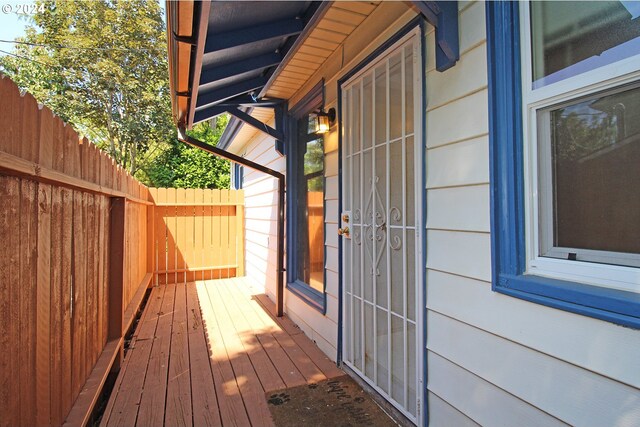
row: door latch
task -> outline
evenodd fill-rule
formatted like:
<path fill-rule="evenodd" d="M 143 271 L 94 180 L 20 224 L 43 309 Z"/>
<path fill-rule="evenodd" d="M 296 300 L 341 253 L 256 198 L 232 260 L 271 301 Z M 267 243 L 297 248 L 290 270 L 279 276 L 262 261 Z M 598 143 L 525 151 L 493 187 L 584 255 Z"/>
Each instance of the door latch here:
<path fill-rule="evenodd" d="M 338 235 L 343 236 L 347 238 L 350 238 L 350 231 L 348 226 L 341 228 L 338 229 Z"/>

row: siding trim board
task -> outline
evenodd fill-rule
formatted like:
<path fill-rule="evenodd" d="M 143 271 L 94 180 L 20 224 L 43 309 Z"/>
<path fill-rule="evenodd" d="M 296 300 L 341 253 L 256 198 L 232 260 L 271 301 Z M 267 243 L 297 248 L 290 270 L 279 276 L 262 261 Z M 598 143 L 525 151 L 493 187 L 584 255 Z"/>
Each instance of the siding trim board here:
<path fill-rule="evenodd" d="M 632 292 L 601 288 L 585 284 L 525 274 L 526 265 L 524 193 L 523 134 L 519 6 L 518 2 L 486 2 L 486 17 L 489 107 L 489 132 L 491 217 L 492 287 L 494 291 L 536 303 L 634 328 L 640 329 L 640 295 Z"/>
<path fill-rule="evenodd" d="M 337 96 L 338 152 L 338 216 L 336 220 L 339 225 L 341 218 L 343 194 L 342 146 L 343 142 L 342 133 L 342 85 L 367 66 L 406 35 L 419 28 L 419 34 L 421 54 L 422 102 L 422 110 L 426 113 L 426 63 L 427 59 L 425 39 L 426 29 L 426 21 L 422 15 L 418 15 L 410 21 L 391 37 L 379 46 L 341 77 L 337 81 Z M 418 408 L 418 419 L 422 418 L 424 427 L 428 427 L 429 423 L 428 393 L 427 384 L 427 355 L 426 344 L 427 340 L 426 277 L 426 245 L 427 239 L 425 230 L 427 213 L 426 202 L 427 198 L 426 189 L 426 114 L 422 114 L 420 126 L 422 127 L 422 140 L 415 143 L 422 143 L 423 151 L 422 167 L 420 173 L 420 178 L 422 193 L 422 215 L 421 219 L 424 238 L 422 240 L 422 264 L 416 268 L 424 268 L 425 272 L 422 276 L 423 285 L 422 306 L 423 331 L 422 384 L 421 408 Z M 341 365 L 343 361 L 343 292 L 344 286 L 342 274 L 343 268 L 343 239 L 338 239 L 338 312 L 337 363 Z"/>

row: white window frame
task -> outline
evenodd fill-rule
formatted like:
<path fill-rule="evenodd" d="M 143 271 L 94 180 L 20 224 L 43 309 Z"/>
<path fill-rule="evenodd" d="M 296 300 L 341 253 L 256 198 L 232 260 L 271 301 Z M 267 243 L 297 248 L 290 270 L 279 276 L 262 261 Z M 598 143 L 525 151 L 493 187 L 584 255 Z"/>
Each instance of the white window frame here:
<path fill-rule="evenodd" d="M 576 261 L 539 256 L 541 225 L 539 221 L 540 215 L 540 197 L 544 197 L 539 186 L 539 170 L 538 153 L 541 148 L 538 138 L 538 123 L 537 112 L 546 108 L 580 98 L 595 93 L 640 81 L 640 54 L 536 89 L 532 89 L 532 58 L 530 24 L 530 2 L 522 2 L 520 9 L 520 26 L 522 81 L 523 135 L 524 147 L 523 151 L 524 161 L 525 217 L 526 247 L 526 274 L 530 274 L 564 280 L 573 281 L 609 288 L 640 293 L 640 268 L 590 262 Z"/>

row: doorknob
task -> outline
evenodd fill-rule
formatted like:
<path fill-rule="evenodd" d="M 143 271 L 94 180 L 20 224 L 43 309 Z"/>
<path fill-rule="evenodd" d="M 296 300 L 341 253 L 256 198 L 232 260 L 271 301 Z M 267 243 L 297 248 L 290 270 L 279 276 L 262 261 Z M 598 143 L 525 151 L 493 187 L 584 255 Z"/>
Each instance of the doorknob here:
<path fill-rule="evenodd" d="M 350 238 L 350 231 L 348 226 L 346 226 L 346 227 L 338 229 L 338 235 L 343 236 L 347 238 Z"/>

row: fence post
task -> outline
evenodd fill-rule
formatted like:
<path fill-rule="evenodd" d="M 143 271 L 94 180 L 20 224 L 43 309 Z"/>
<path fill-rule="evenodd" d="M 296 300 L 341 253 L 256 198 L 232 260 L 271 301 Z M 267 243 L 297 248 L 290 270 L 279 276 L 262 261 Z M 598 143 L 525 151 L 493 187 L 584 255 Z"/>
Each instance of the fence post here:
<path fill-rule="evenodd" d="M 109 340 L 118 339 L 123 336 L 123 328 L 124 308 L 123 299 L 125 248 L 125 198 L 121 197 L 112 197 L 110 203 L 109 255 L 109 279 L 108 302 L 109 315 L 108 318 L 108 336 Z M 122 345 L 119 350 L 119 354 L 114 363 L 114 370 L 118 371 L 124 355 L 124 350 Z"/>

